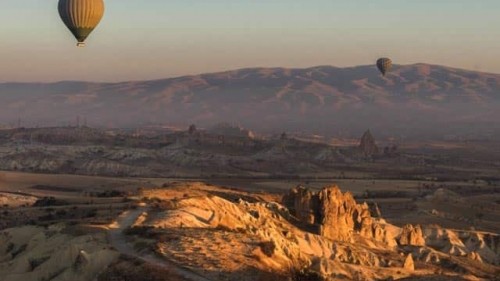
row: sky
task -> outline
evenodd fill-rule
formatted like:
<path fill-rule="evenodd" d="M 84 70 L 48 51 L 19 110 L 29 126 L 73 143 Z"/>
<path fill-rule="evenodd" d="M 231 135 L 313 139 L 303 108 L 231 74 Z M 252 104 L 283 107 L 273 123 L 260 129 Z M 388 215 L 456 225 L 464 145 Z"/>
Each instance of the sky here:
<path fill-rule="evenodd" d="M 482 71 L 500 73 L 500 1 L 496 0 L 197 0 L 105 0 L 106 13 L 99 26 L 88 39 L 86 48 L 76 48 L 74 39 L 60 20 L 57 10 L 57 0 L 0 0 L 0 82 L 26 81 L 35 82 L 47 82 L 67 80 L 104 81 L 121 81 L 154 79 L 250 67 L 307 67 L 319 65 L 350 66 L 372 64 L 378 57 L 390 56 L 396 64 L 431 63 Z"/>

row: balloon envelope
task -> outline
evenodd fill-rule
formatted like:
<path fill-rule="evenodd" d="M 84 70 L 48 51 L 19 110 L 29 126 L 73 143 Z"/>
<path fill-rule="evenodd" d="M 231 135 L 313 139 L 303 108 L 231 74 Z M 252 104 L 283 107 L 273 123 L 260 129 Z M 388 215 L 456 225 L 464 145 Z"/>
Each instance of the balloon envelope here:
<path fill-rule="evenodd" d="M 381 73 L 385 76 L 388 71 L 392 68 L 392 60 L 388 58 L 381 58 L 376 61 L 377 67 Z"/>
<path fill-rule="evenodd" d="M 59 14 L 62 20 L 77 40 L 78 42 L 78 46 L 83 46 L 85 41 L 90 34 L 96 27 L 98 25 L 104 14 L 104 4 L 103 0 L 59 0 L 58 8 Z"/>

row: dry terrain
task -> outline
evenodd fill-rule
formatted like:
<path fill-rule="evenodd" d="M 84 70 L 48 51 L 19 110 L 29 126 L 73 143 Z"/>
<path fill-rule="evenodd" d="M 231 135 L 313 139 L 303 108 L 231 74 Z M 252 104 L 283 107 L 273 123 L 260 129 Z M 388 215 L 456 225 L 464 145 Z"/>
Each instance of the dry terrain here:
<path fill-rule="evenodd" d="M 398 144 L 393 140 L 376 141 L 369 130 L 360 140 L 335 142 L 315 137 L 282 135 L 273 137 L 255 137 L 252 132 L 239 127 L 219 126 L 216 130 L 152 131 L 105 130 L 88 128 L 42 128 L 2 130 L 0 134 L 0 281 L 79 280 L 156 280 L 265 280 L 495 280 L 499 274 L 500 228 L 500 147 L 496 141 L 415 141 Z"/>
<path fill-rule="evenodd" d="M 448 189 L 439 188 L 413 202 L 419 211 L 389 211 L 390 217 L 385 217 L 384 199 L 368 199 L 343 193 L 330 183 L 314 182 L 312 188 L 295 187 L 291 182 L 271 192 L 258 191 L 254 186 L 278 185 L 277 182 L 240 183 L 242 187 L 236 188 L 237 182 L 233 181 L 230 188 L 198 182 L 151 179 L 132 179 L 61 175 L 45 175 L 14 173 L 2 173 L 4 194 L 16 194 L 21 201 L 20 205 L 5 206 L 1 220 L 3 224 L 0 234 L 0 272 L 5 280 L 42 280 L 37 278 L 47 276 L 45 280 L 198 280 L 313 280 L 385 280 L 389 278 L 409 280 L 494 280 L 500 269 L 500 239 L 496 231 L 478 231 L 480 227 L 498 226 L 498 216 L 475 218 L 471 221 L 445 216 L 453 204 L 464 204 L 460 196 Z M 374 184 L 373 190 L 382 190 L 392 182 L 386 180 Z M 353 193 L 362 195 L 363 182 L 353 186 Z M 410 182 L 398 181 L 393 184 L 412 190 Z M 442 226 L 441 222 L 454 222 L 457 227 L 447 228 Z M 339 184 L 349 186 L 349 182 L 345 181 Z M 426 214 L 428 208 L 437 209 Z M 25 198 L 37 198 L 34 202 Z M 321 183 L 329 188 L 320 188 Z M 474 201 L 466 200 L 473 206 Z"/>

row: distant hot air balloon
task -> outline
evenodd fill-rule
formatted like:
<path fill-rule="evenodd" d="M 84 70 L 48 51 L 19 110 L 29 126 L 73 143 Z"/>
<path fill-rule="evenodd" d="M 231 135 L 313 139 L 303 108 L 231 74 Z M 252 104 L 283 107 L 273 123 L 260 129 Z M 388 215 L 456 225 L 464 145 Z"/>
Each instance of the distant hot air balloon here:
<path fill-rule="evenodd" d="M 388 58 L 379 58 L 376 63 L 377 67 L 384 76 L 385 76 L 388 71 L 392 68 L 392 60 Z"/>
<path fill-rule="evenodd" d="M 103 16 L 104 12 L 104 4 L 103 0 L 59 0 L 58 8 L 59 14 L 62 20 L 77 40 L 78 41 L 77 46 L 81 47 L 85 46 L 85 41 L 90 34 L 99 23 Z"/>

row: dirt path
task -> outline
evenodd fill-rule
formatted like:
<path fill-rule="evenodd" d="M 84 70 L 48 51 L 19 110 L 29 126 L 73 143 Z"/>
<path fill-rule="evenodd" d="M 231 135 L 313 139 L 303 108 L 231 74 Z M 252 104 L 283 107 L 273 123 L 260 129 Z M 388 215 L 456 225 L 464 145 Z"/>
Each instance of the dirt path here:
<path fill-rule="evenodd" d="M 211 280 L 171 261 L 157 257 L 153 255 L 143 255 L 137 252 L 126 240 L 126 235 L 122 232 L 132 225 L 136 220 L 147 208 L 138 208 L 140 209 L 125 212 L 119 216 L 116 222 L 108 231 L 108 238 L 111 245 L 119 252 L 126 255 L 135 257 L 153 265 L 166 268 L 173 271 L 177 274 L 189 280 L 196 281 L 211 281 Z"/>

